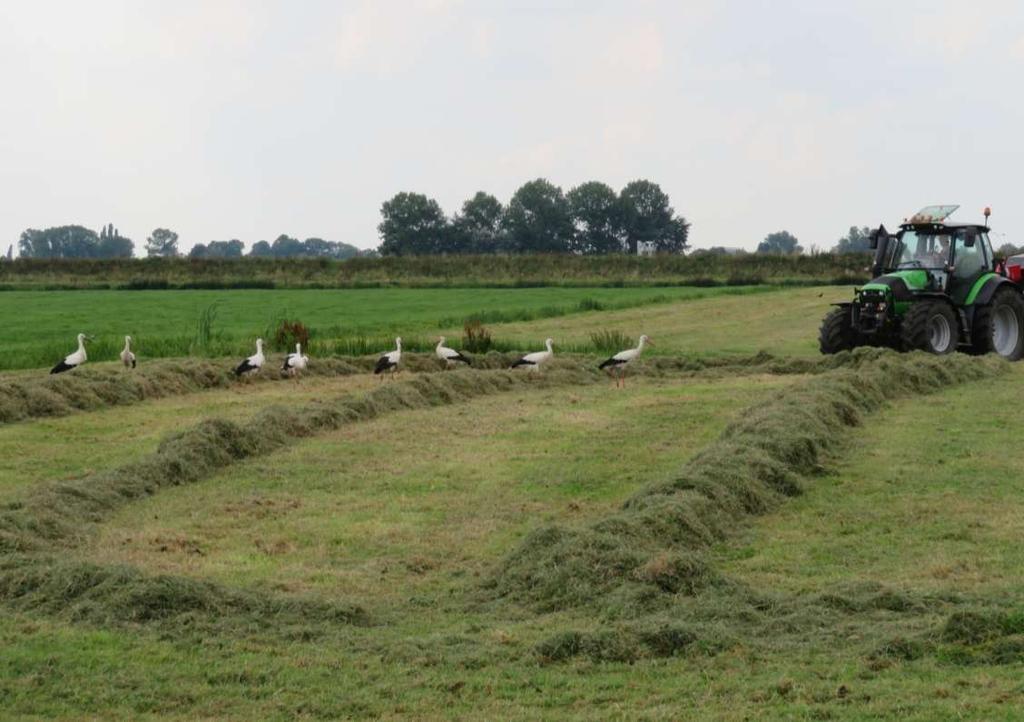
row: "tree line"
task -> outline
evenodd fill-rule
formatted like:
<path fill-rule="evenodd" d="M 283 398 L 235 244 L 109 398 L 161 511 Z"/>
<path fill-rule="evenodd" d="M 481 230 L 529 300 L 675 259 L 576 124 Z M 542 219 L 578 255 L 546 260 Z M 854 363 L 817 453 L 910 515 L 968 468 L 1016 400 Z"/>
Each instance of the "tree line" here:
<path fill-rule="evenodd" d="M 618 193 L 605 183 L 590 180 L 566 192 L 545 179 L 539 178 L 521 185 L 505 206 L 493 195 L 480 191 L 464 202 L 459 212 L 448 218 L 436 200 L 419 193 L 401 192 L 383 203 L 378 230 L 382 241 L 379 250 L 382 255 L 412 255 L 522 253 L 568 253 L 586 255 L 621 253 L 635 254 L 642 250 L 661 253 L 682 253 L 687 249 L 690 224 L 675 212 L 668 197 L 657 184 L 647 180 L 632 181 Z"/>
<path fill-rule="evenodd" d="M 18 246 L 21 257 L 29 258 L 104 259 L 134 257 L 134 244 L 129 238 L 122 236 L 112 224 L 107 224 L 99 233 L 79 225 L 56 226 L 42 230 L 27 229 L 20 236 Z M 244 253 L 244 244 L 237 239 L 196 244 L 187 254 L 190 258 L 240 258 L 244 256 L 272 258 L 315 257 L 342 259 L 368 254 L 352 245 L 318 238 L 309 238 L 303 241 L 283 234 L 272 242 L 262 240 L 254 243 L 248 254 Z M 156 228 L 146 239 L 144 249 L 148 257 L 179 257 L 183 255 L 178 247 L 179 235 L 167 228 Z M 13 256 L 9 248 L 7 260 Z"/>
<path fill-rule="evenodd" d="M 248 254 L 244 254 L 244 245 L 240 240 L 218 241 L 196 244 L 187 255 L 192 258 L 240 258 L 244 256 L 252 258 L 328 258 L 341 260 L 368 254 L 356 247 L 345 243 L 330 241 L 319 238 L 309 238 L 304 241 L 282 234 L 272 242 L 261 240 L 253 244 Z"/>
<path fill-rule="evenodd" d="M 662 253 L 682 253 L 688 250 L 689 223 L 673 211 L 667 195 L 654 183 L 644 180 L 634 181 L 617 193 L 603 182 L 591 181 L 577 186 L 566 193 L 543 178 L 523 184 L 505 207 L 493 196 L 481 191 L 465 202 L 460 211 L 449 219 L 436 201 L 418 193 L 398 193 L 382 205 L 379 229 L 382 242 L 377 250 L 363 251 L 352 245 L 314 237 L 301 240 L 282 234 L 273 241 L 256 241 L 246 254 L 244 242 L 236 239 L 196 244 L 186 255 L 178 249 L 179 235 L 168 228 L 155 228 L 142 246 L 149 257 L 231 258 L 325 258 L 341 260 L 358 256 L 401 255 L 563 253 L 590 255 L 621 253 L 636 254 L 641 250 Z M 24 230 L 18 241 L 19 254 L 26 258 L 62 258 L 77 259 L 132 258 L 135 244 L 110 223 L 97 232 L 79 225 Z M 768 234 L 758 245 L 755 253 L 795 255 L 805 251 L 795 235 L 784 230 Z M 834 254 L 869 253 L 871 227 L 853 225 L 830 250 Z M 1006 242 L 996 252 L 1004 257 L 1024 252 L 1024 248 Z M 698 250 L 713 255 L 741 253 L 743 249 L 719 247 Z M 13 247 L 0 260 L 12 260 Z"/>

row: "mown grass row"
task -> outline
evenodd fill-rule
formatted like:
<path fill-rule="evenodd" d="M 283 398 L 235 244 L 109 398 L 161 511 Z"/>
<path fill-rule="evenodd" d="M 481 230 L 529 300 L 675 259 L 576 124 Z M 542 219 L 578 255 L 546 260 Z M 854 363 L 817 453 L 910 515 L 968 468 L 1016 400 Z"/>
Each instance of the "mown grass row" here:
<path fill-rule="evenodd" d="M 781 598 L 767 591 L 747 589 L 720 575 L 705 555 L 705 549 L 730 535 L 748 516 L 764 513 L 801 490 L 801 477 L 818 471 L 842 450 L 845 435 L 891 399 L 998 375 L 1007 365 L 994 358 L 900 356 L 884 351 L 867 349 L 822 360 L 747 359 L 745 365 L 704 364 L 679 358 L 648 366 L 648 373 L 817 373 L 816 378 L 750 410 L 670 480 L 637 492 L 617 513 L 583 527 L 545 527 L 528 536 L 495 571 L 482 590 L 487 605 L 515 604 L 538 614 L 582 609 L 599 624 L 560 630 L 531 650 L 542 663 L 583 656 L 596 661 L 627 661 L 699 651 L 706 654 L 735 645 L 737 636 L 758 627 L 821 632 L 825 623 L 838 625 L 849 614 L 933 614 L 950 606 L 950 600 L 918 598 L 879 585 L 838 590 L 808 599 Z M 504 372 L 429 374 L 385 386 L 361 397 L 347 396 L 298 409 L 267 409 L 246 425 L 213 420 L 166 439 L 157 452 L 142 461 L 76 481 L 46 485 L 0 514 L 0 548 L 7 556 L 0 568 L 0 597 L 11 607 L 104 624 L 147 623 L 217 631 L 216 615 L 228 609 L 237 619 L 230 623 L 257 626 L 278 614 L 291 631 L 305 624 L 368 623 L 373 613 L 352 607 L 254 594 L 241 599 L 233 589 L 133 571 L 57 562 L 60 549 L 78 542 L 120 507 L 169 485 L 193 482 L 239 460 L 273 451 L 295 439 L 400 409 L 437 406 L 510 390 L 522 382 L 553 386 L 594 382 L 602 378 L 591 370 L 563 365 L 552 373 L 534 381 Z M 1014 614 L 999 609 L 969 619 L 980 631 L 957 631 L 962 610 L 956 610 L 933 639 L 895 637 L 876 651 L 880 657 L 937 653 L 961 660 L 1009 659 L 1021 633 Z"/>
<path fill-rule="evenodd" d="M 87 367 L 60 375 L 18 376 L 0 380 L 0 424 L 35 418 L 62 416 L 78 411 L 90 411 L 168 397 L 224 388 L 240 383 L 233 375 L 230 363 L 195 359 L 151 363 L 132 372 L 112 367 Z M 307 371 L 308 375 L 315 377 L 342 376 L 368 372 L 372 367 L 372 360 L 355 359 L 321 359 Z M 275 366 L 247 383 L 284 382 Z"/>
<path fill-rule="evenodd" d="M 863 282 L 867 256 L 825 254 L 793 256 L 762 254 L 723 256 L 696 253 L 685 256 L 668 255 L 647 257 L 621 255 L 593 257 L 565 255 L 510 255 L 360 258 L 338 261 L 326 259 L 166 259 L 162 258 L 87 260 L 51 259 L 20 259 L 0 266 L 0 289 L 60 289 L 64 288 L 155 289 L 190 288 L 206 289 L 251 288 L 508 287 L 566 286 L 735 285 L 788 282 L 821 284 Z"/>
<path fill-rule="evenodd" d="M 362 395 L 347 395 L 294 409 L 277 407 L 262 410 L 248 424 L 212 419 L 164 439 L 156 452 L 136 462 L 73 481 L 49 483 L 29 493 L 22 502 L 9 503 L 0 516 L 0 599 L 13 608 L 53 613 L 66 618 L 106 623 L 158 623 L 212 629 L 225 610 L 237 617 L 235 624 L 258 625 L 262 619 L 279 614 L 313 624 L 331 620 L 364 623 L 368 614 L 349 605 L 328 605 L 300 600 L 294 604 L 254 592 L 242 594 L 219 585 L 170 576 L 149 576 L 137 571 L 58 561 L 59 549 L 72 546 L 124 505 L 170 486 L 192 483 L 238 461 L 274 451 L 291 441 L 398 410 L 441 406 L 508 390 L 524 382 L 554 386 L 594 382 L 599 378 L 595 372 L 561 368 L 529 382 L 524 376 L 506 372 L 470 372 L 421 375 L 386 385 Z"/>
<path fill-rule="evenodd" d="M 747 517 L 769 512 L 787 498 L 801 493 L 801 478 L 821 471 L 842 449 L 847 435 L 889 401 L 912 394 L 928 394 L 963 382 L 994 377 L 1009 367 L 999 359 L 958 356 L 939 358 L 919 354 L 903 355 L 866 349 L 843 355 L 843 368 L 819 376 L 751 409 L 726 429 L 718 441 L 701 451 L 671 479 L 646 488 L 634 495 L 617 513 L 582 526 L 547 525 L 531 533 L 496 569 L 483 588 L 488 599 L 515 603 L 540 614 L 586 608 L 599 618 L 615 620 L 620 630 L 605 640 L 628 638 L 630 654 L 644 656 L 642 637 L 627 628 L 660 618 L 681 599 L 705 596 L 737 615 L 756 614 L 758 605 L 772 606 L 779 615 L 792 612 L 779 600 L 735 587 L 709 564 L 705 551 L 730 536 Z M 542 658 L 572 657 L 572 650 L 600 658 L 607 645 L 584 637 L 561 634 L 536 650 Z M 827 605 L 829 600 L 811 600 L 815 606 Z M 901 602 L 900 608 L 912 608 L 914 604 Z"/>
<path fill-rule="evenodd" d="M 54 611 L 87 620 L 160 621 L 181 616 L 208 616 L 215 610 L 231 605 L 245 617 L 281 606 L 275 601 L 250 603 L 215 585 L 197 586 L 185 581 L 179 590 L 174 578 L 141 576 L 136 572 L 57 563 L 55 556 L 62 547 L 73 546 L 122 506 L 166 487 L 195 482 L 236 461 L 273 451 L 298 438 L 328 431 L 392 411 L 456 403 L 483 395 L 507 391 L 521 384 L 549 387 L 595 383 L 604 378 L 591 364 L 584 366 L 562 359 L 540 378 L 507 372 L 479 371 L 426 374 L 388 384 L 363 395 L 347 395 L 298 408 L 266 408 L 245 425 L 213 419 L 165 439 L 156 452 L 140 461 L 73 481 L 48 483 L 0 512 L 0 550 L 9 558 L 0 568 L 0 596 L 16 608 Z M 816 366 L 811 362 L 783 362 L 764 355 L 735 362 L 661 359 L 644 367 L 644 372 L 654 375 L 700 373 L 746 373 L 751 367 L 795 374 Z M 504 365 L 508 359 L 494 353 L 485 358 L 494 366 Z M 131 593 L 121 593 L 115 579 L 130 580 Z M 60 589 L 60 605 L 47 606 L 55 589 Z M 362 611 L 350 615 L 361 620 Z"/>
<path fill-rule="evenodd" d="M 277 364 L 269 362 L 262 373 L 241 382 L 232 373 L 232 360 L 178 359 L 180 360 L 151 362 L 130 373 L 118 367 L 102 366 L 87 367 L 63 375 L 15 376 L 0 380 L 0 424 L 35 418 L 62 416 L 81 411 L 91 411 L 163 398 L 231 387 L 243 383 L 253 384 L 291 382 L 280 374 Z M 782 367 L 808 369 L 826 367 L 832 360 L 782 360 L 765 353 L 747 357 L 725 358 L 652 357 L 645 360 L 641 373 L 653 375 L 761 365 L 782 373 Z M 346 355 L 342 358 L 316 358 L 304 374 L 311 377 L 336 377 L 371 372 L 376 360 L 373 356 Z M 432 353 L 404 353 L 403 370 L 412 373 L 429 373 L 442 370 L 443 366 Z M 518 355 L 514 353 L 494 351 L 473 357 L 474 367 L 478 369 L 505 369 Z M 593 370 L 599 358 L 582 354 L 565 353 L 558 357 L 568 366 Z"/>

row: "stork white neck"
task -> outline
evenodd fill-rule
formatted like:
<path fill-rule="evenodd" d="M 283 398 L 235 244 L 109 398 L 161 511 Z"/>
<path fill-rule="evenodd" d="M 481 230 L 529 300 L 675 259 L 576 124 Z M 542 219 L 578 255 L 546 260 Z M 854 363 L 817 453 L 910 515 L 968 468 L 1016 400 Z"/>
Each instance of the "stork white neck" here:
<path fill-rule="evenodd" d="M 553 352 L 552 346 L 553 342 L 552 338 L 548 338 L 545 343 L 547 350 L 549 353 Z"/>
<path fill-rule="evenodd" d="M 124 348 L 125 352 L 130 350 L 131 337 L 126 335 L 125 340 L 125 344 Z"/>

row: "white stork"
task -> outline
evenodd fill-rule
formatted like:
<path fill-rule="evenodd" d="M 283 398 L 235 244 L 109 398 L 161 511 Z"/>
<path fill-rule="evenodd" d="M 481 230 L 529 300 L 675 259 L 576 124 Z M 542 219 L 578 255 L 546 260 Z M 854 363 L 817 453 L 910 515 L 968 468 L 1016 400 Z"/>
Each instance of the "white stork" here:
<path fill-rule="evenodd" d="M 134 369 L 136 366 L 136 356 L 131 350 L 130 345 L 132 341 L 131 336 L 125 335 L 125 345 L 120 354 L 120 358 L 122 363 L 125 367 Z"/>
<path fill-rule="evenodd" d="M 600 364 L 599 369 L 603 370 L 607 369 L 608 373 L 614 377 L 614 370 L 618 368 L 619 374 L 615 382 L 617 387 L 621 384 L 624 389 L 625 383 L 625 372 L 627 365 L 639 357 L 643 350 L 646 344 L 654 345 L 647 335 L 641 335 L 639 339 L 639 343 L 637 347 L 621 351 L 615 354 Z"/>
<path fill-rule="evenodd" d="M 440 336 L 436 350 L 436 354 L 438 358 L 445 362 L 446 368 L 450 368 L 455 363 L 460 362 L 468 365 L 472 365 L 471 359 L 459 352 L 451 348 L 444 346 L 445 336 Z"/>
<path fill-rule="evenodd" d="M 287 374 L 297 379 L 300 373 L 306 369 L 309 360 L 307 356 L 302 354 L 301 343 L 296 343 L 296 348 L 295 353 L 286 354 L 282 368 L 282 374 Z"/>
<path fill-rule="evenodd" d="M 380 375 L 383 382 L 383 372 L 397 373 L 402 354 L 401 347 L 402 339 L 398 336 L 395 340 L 396 348 L 394 351 L 386 352 L 380 356 L 374 368 L 374 375 Z"/>
<path fill-rule="evenodd" d="M 260 338 L 256 338 L 256 353 L 242 361 L 234 370 L 236 377 L 247 377 L 260 371 L 265 360 L 263 352 L 263 340 Z"/>
<path fill-rule="evenodd" d="M 553 340 L 549 338 L 545 340 L 546 350 L 526 354 L 516 361 L 510 366 L 510 370 L 522 366 L 528 367 L 531 372 L 538 372 L 542 364 L 550 360 L 553 356 L 553 350 L 552 348 Z"/>
<path fill-rule="evenodd" d="M 51 369 L 50 374 L 57 374 L 74 369 L 83 364 L 87 361 L 87 356 L 85 348 L 85 340 L 92 340 L 92 338 L 83 333 L 78 333 L 77 338 L 78 346 L 77 350 L 68 355 Z"/>

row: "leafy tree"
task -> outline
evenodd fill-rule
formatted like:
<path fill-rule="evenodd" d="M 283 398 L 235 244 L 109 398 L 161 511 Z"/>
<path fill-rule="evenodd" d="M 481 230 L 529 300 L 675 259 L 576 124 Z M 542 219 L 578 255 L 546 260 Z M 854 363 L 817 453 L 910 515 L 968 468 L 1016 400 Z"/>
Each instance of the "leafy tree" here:
<path fill-rule="evenodd" d="M 500 201 L 492 195 L 479 191 L 463 204 L 461 212 L 452 221 L 452 230 L 447 251 L 454 253 L 495 253 L 503 250 L 505 244 L 502 229 L 504 209 Z"/>
<path fill-rule="evenodd" d="M 781 231 L 769 234 L 757 247 L 757 253 L 792 254 L 797 254 L 801 253 L 803 249 L 799 244 L 797 238 L 787 231 Z"/>
<path fill-rule="evenodd" d="M 628 184 L 620 193 L 620 202 L 626 246 L 629 253 L 636 255 L 640 243 L 653 244 L 656 252 L 683 253 L 687 248 L 689 225 L 684 218 L 676 216 L 667 196 L 656 183 L 645 180 L 637 180 Z"/>
<path fill-rule="evenodd" d="M 421 255 L 442 252 L 449 233 L 448 221 L 438 203 L 422 194 L 401 192 L 383 204 L 381 210 L 382 220 L 378 227 L 382 242 L 379 249 L 382 255 Z"/>
<path fill-rule="evenodd" d="M 133 256 L 134 246 L 131 240 L 120 235 L 119 231 L 111 223 L 101 230 L 96 249 L 96 257 L 101 258 L 129 258 Z"/>
<path fill-rule="evenodd" d="M 189 254 L 190 258 L 238 258 L 242 257 L 244 246 L 242 242 L 236 239 L 228 241 L 212 241 L 207 244 L 198 243 L 191 250 Z"/>
<path fill-rule="evenodd" d="M 146 240 L 145 249 L 148 257 L 176 257 L 180 255 L 178 249 L 178 234 L 168 229 L 160 228 L 156 228 Z"/>
<path fill-rule="evenodd" d="M 322 257 L 329 258 L 334 257 L 337 244 L 317 237 L 308 238 L 301 243 L 302 249 L 301 256 L 312 257 Z"/>
<path fill-rule="evenodd" d="M 995 251 L 995 255 L 1005 258 L 1015 255 L 1021 252 L 1021 249 L 1010 243 L 1004 243 Z"/>
<path fill-rule="evenodd" d="M 836 253 L 844 254 L 849 253 L 864 253 L 870 251 L 870 237 L 872 230 L 868 227 L 860 227 L 852 226 L 844 237 L 840 238 L 833 250 Z"/>
<path fill-rule="evenodd" d="M 596 181 L 590 181 L 582 184 L 570 190 L 566 197 L 574 230 L 573 238 L 569 249 L 582 254 L 598 254 L 619 253 L 624 250 L 624 236 L 622 206 L 615 191 L 606 184 Z"/>
<path fill-rule="evenodd" d="M 261 240 L 253 244 L 248 255 L 251 257 L 273 257 L 273 252 L 270 243 L 264 240 Z"/>
<path fill-rule="evenodd" d="M 556 253 L 568 251 L 573 235 L 573 227 L 568 204 L 560 188 L 540 177 L 525 184 L 517 190 L 510 201 L 502 222 L 503 228 L 507 232 L 509 251 L 521 253 Z"/>
<path fill-rule="evenodd" d="M 20 255 L 27 258 L 92 258 L 97 256 L 99 240 L 96 232 L 79 225 L 70 225 L 49 228 L 44 230 L 28 229 L 22 232 L 18 242 Z"/>
<path fill-rule="evenodd" d="M 741 249 L 737 249 L 720 246 L 715 246 L 704 249 L 698 249 L 693 252 L 693 255 L 722 256 L 727 256 L 740 255 L 746 252 Z"/>
<path fill-rule="evenodd" d="M 97 258 L 132 258 L 134 251 L 134 246 L 131 240 L 118 234 L 106 237 L 100 239 L 97 249 Z"/>
<path fill-rule="evenodd" d="M 305 246 L 300 240 L 290 237 L 285 234 L 281 234 L 275 239 L 271 245 L 271 249 L 274 256 L 280 258 L 295 257 L 304 255 Z"/>
<path fill-rule="evenodd" d="M 321 239 L 316 237 L 306 239 L 303 243 L 303 251 L 301 255 L 309 257 L 318 257 L 339 259 L 343 259 L 353 257 L 359 254 L 359 249 L 349 244 Z"/>
<path fill-rule="evenodd" d="M 342 259 L 353 257 L 360 254 L 360 250 L 348 244 L 330 241 L 315 237 L 309 238 L 304 241 L 282 234 L 272 244 L 266 241 L 259 241 L 253 244 L 249 253 L 249 257 L 267 257 L 282 258 L 305 257 L 316 257 Z"/>

